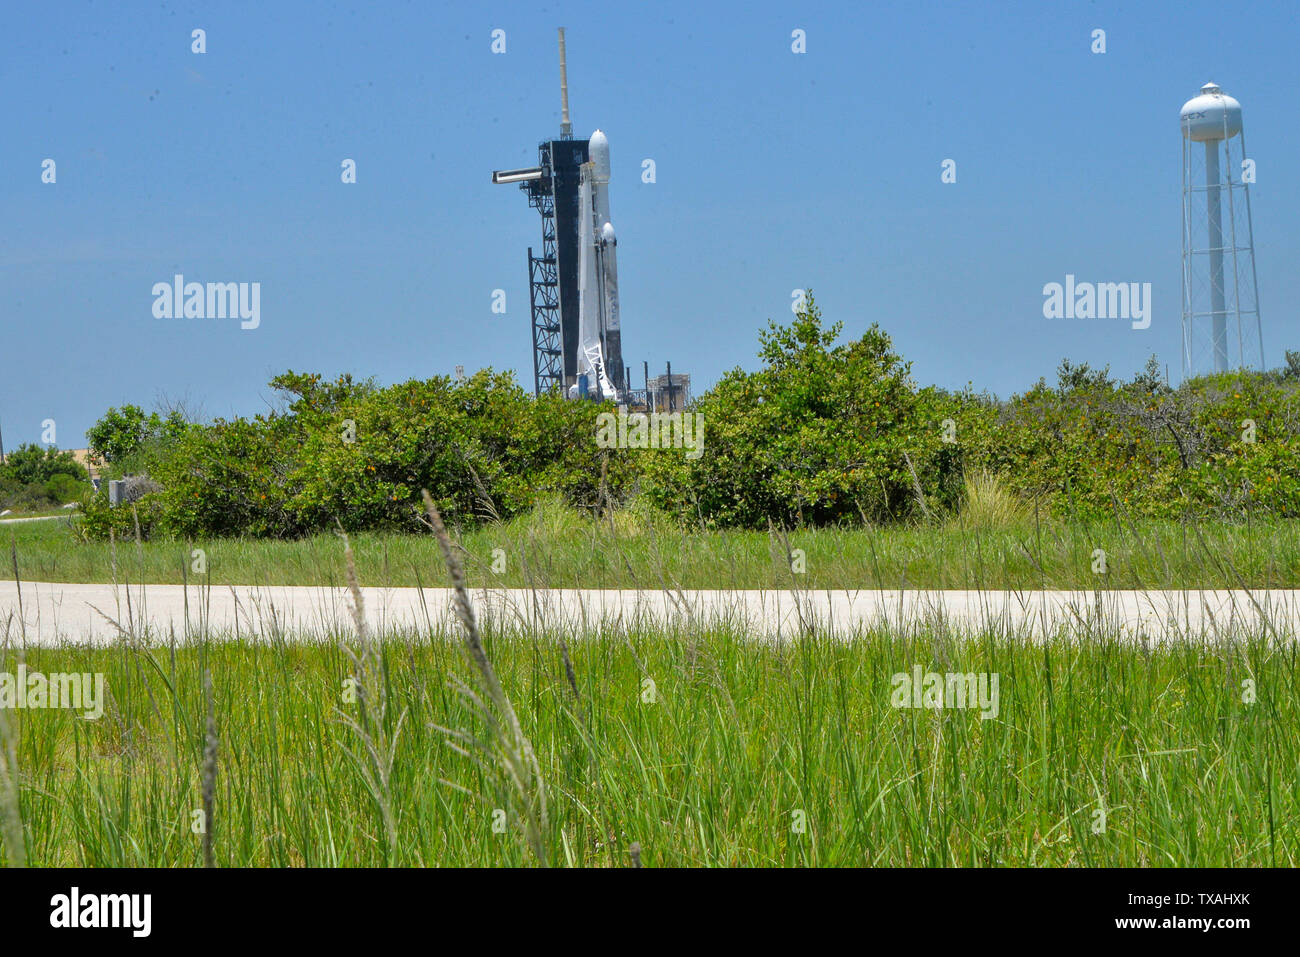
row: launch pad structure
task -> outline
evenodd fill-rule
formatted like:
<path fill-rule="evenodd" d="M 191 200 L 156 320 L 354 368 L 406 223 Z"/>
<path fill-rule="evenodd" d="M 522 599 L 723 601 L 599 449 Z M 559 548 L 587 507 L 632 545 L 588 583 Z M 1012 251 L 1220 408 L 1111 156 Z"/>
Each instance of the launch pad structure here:
<path fill-rule="evenodd" d="M 528 196 L 528 204 L 539 211 L 542 222 L 541 256 L 534 255 L 533 246 L 527 249 L 535 386 L 538 395 L 574 384 L 577 378 L 577 352 L 571 345 L 578 341 L 579 328 L 578 273 L 579 260 L 576 254 L 560 256 L 561 242 L 567 250 L 577 250 L 579 229 L 579 186 L 581 166 L 588 161 L 588 141 L 559 139 L 543 142 L 539 147 L 538 167 L 541 176 L 521 184 Z"/>
<path fill-rule="evenodd" d="M 518 184 L 542 219 L 542 244 L 539 256 L 527 249 L 535 385 L 536 395 L 558 390 L 564 395 L 627 400 L 628 376 L 622 358 L 617 278 L 616 239 L 609 217 L 608 187 L 610 172 L 608 140 L 599 129 L 587 140 L 574 139 L 569 116 L 564 28 L 559 29 L 562 113 L 560 137 L 539 144 L 537 167 L 493 172 L 494 184 Z"/>

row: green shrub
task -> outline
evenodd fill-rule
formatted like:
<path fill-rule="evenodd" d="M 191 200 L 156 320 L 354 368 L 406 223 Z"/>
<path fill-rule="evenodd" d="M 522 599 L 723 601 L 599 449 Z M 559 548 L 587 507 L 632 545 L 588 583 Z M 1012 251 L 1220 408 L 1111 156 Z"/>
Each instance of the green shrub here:
<path fill-rule="evenodd" d="M 103 482 L 100 489 L 83 500 L 74 527 L 78 536 L 89 541 L 109 539 L 111 533 L 120 541 L 134 541 L 137 529 L 137 521 L 141 540 L 148 540 L 156 536 L 163 523 L 165 508 L 161 495 L 157 493 L 148 494 L 131 503 L 110 508 L 108 497 L 107 482 Z"/>
<path fill-rule="evenodd" d="M 508 375 L 484 370 L 459 383 L 443 377 L 380 388 L 344 376 L 330 383 L 318 376 L 289 372 L 273 380 L 271 385 L 291 399 L 285 411 L 188 428 L 172 436 L 149 472 L 163 489 L 150 499 L 150 518 L 160 532 L 183 537 L 238 535 L 288 537 L 341 526 L 347 529 L 420 529 L 423 512 L 421 489 L 429 489 L 448 523 L 506 520 L 529 510 L 540 493 L 555 492 L 573 506 L 589 509 L 620 503 L 635 474 L 635 463 L 613 457 L 596 445 L 596 417 L 604 407 L 550 397 L 534 400 Z M 96 503 L 83 526 L 87 535 L 102 537 L 123 521 Z"/>
<path fill-rule="evenodd" d="M 809 526 L 952 519 L 980 524 L 1015 524 L 1034 512 L 1085 520 L 1206 514 L 1233 519 L 1300 516 L 1300 378 L 1287 371 L 1210 375 L 1169 388 L 1154 360 L 1129 382 L 1117 382 L 1107 370 L 1063 361 L 1054 386 L 1043 380 L 1005 402 L 976 392 L 917 387 L 887 334 L 873 324 L 856 341 L 838 343 L 843 324 L 826 325 L 812 296 L 788 326 L 771 323 L 761 335 L 758 371 L 731 370 L 686 412 L 704 418 L 702 454 L 690 458 L 684 449 L 604 449 L 598 441 L 598 417 L 614 406 L 529 395 L 511 376 L 487 369 L 459 382 L 442 377 L 381 387 L 370 381 L 287 372 L 270 383 L 287 400 L 283 409 L 253 418 L 189 425 L 177 416 L 147 416 L 133 405 L 111 410 L 91 431 L 93 447 L 112 457 L 115 472 L 147 473 L 160 487 L 135 503 L 144 535 L 291 537 L 333 528 L 419 530 L 422 518 L 421 489 L 429 490 L 449 524 L 501 521 L 577 511 L 635 529 L 671 520 L 714 527 Z M 65 501 L 84 472 L 66 454 L 24 445 L 0 471 L 0 503 Z M 134 535 L 130 509 L 108 509 L 105 489 L 87 501 L 81 527 L 87 536 Z"/>
<path fill-rule="evenodd" d="M 92 487 L 87 481 L 81 480 L 65 473 L 60 473 L 50 477 L 44 484 L 44 493 L 52 502 L 59 505 L 79 501 Z"/>
<path fill-rule="evenodd" d="M 910 366 L 894 352 L 889 336 L 873 324 L 855 343 L 835 345 L 843 324 L 825 327 L 812 295 L 788 327 L 774 323 L 761 335 L 763 368 L 753 373 L 733 369 L 689 410 L 704 416 L 703 454 L 692 461 L 679 451 L 650 450 L 644 456 L 649 493 L 656 505 L 683 518 L 718 526 L 765 527 L 769 521 L 790 526 L 904 519 L 925 508 L 916 491 L 918 481 L 927 498 L 947 499 L 960 479 L 960 450 L 943 440 L 941 415 L 958 406 L 934 390 L 917 390 L 910 376 Z"/>
<path fill-rule="evenodd" d="M 292 537 L 306 530 L 289 504 L 295 490 L 294 473 L 298 467 L 302 441 L 292 420 L 279 414 L 246 419 L 218 420 L 206 427 L 190 429 L 175 442 L 170 454 L 161 460 L 152 476 L 163 488 L 157 495 L 162 531 L 182 537 L 217 536 Z"/>
<path fill-rule="evenodd" d="M 0 510 L 11 509 L 18 512 L 43 510 L 79 499 L 88 487 L 86 471 L 69 452 L 27 443 L 7 455 L 4 464 L 0 466 Z"/>
<path fill-rule="evenodd" d="M 86 433 L 90 452 L 100 458 L 111 467 L 111 473 L 116 476 L 132 472 L 148 472 L 167 446 L 191 427 L 180 412 L 174 409 L 163 416 L 156 412 L 146 414 L 139 406 L 126 404 L 119 408 L 111 408 Z"/>
<path fill-rule="evenodd" d="M 0 467 L 0 475 L 23 486 L 42 485 L 56 475 L 67 475 L 75 479 L 87 479 L 86 470 L 76 461 L 71 452 L 59 450 L 55 447 L 42 447 L 32 443 L 25 443 L 7 454 L 4 465 Z"/>
<path fill-rule="evenodd" d="M 1052 513 L 1089 521 L 1116 515 L 1174 518 L 1189 512 L 1239 519 L 1248 511 L 1268 510 L 1279 517 L 1300 516 L 1296 446 L 1300 422 L 1296 414 L 1300 385 L 1266 373 L 1229 373 L 1192 379 L 1171 390 L 1160 381 L 1153 362 L 1129 383 L 1117 383 L 1104 371 L 1062 363 L 1055 389 L 1042 382 L 1002 406 L 992 427 L 976 435 L 973 463 L 1004 475 L 1016 493 L 1041 500 Z"/>

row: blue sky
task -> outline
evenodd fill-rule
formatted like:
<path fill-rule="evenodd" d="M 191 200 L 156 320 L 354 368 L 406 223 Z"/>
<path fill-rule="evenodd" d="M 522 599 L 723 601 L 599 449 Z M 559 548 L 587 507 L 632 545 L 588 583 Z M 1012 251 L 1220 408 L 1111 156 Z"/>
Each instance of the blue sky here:
<path fill-rule="evenodd" d="M 612 146 L 611 210 L 618 237 L 625 356 L 639 383 L 641 360 L 691 373 L 697 393 L 733 366 L 756 367 L 757 334 L 769 318 L 789 319 L 792 288 L 812 287 L 825 315 L 854 337 L 875 320 L 891 334 L 920 382 L 1012 393 L 1053 372 L 1063 356 L 1131 374 L 1154 352 L 1178 378 L 1180 331 L 1180 105 L 1210 79 L 1241 100 L 1258 182 L 1252 191 L 1265 348 L 1270 366 L 1300 342 L 1294 302 L 1300 297 L 1300 130 L 1286 101 L 1300 85 L 1296 4 L 1253 4 L 1238 14 L 1212 3 L 667 3 L 330 4 L 326 3 L 85 3 L 12 5 L 0 34 L 0 416 L 6 448 L 40 438 L 42 420 L 55 419 L 58 445 L 73 448 L 108 405 L 183 400 L 209 417 L 259 413 L 276 400 L 265 382 L 283 369 L 371 375 L 386 383 L 490 365 L 532 382 L 525 248 L 539 245 L 539 219 L 517 188 L 492 186 L 491 170 L 534 164 L 537 142 L 559 132 L 556 26 L 567 27 L 571 108 L 577 136 L 604 128 Z M 1070 273 L 1082 280 L 1151 282 L 1154 321 L 1142 332 L 1121 321 L 1044 319 L 1042 287 Z M 151 286 L 181 272 L 188 280 L 261 282 L 261 326 L 243 331 L 236 320 L 155 319 Z M 357 184 L 340 183 L 343 159 L 357 161 Z M 207 53 L 191 53 L 192 29 L 206 30 Z M 807 53 L 791 53 L 793 29 L 806 30 Z M 506 54 L 491 53 L 492 30 L 506 30 Z M 41 183 L 43 159 L 56 160 L 57 183 Z M 1106 30 L 1106 53 L 1091 53 L 1091 31 Z M 941 183 L 941 163 L 956 160 L 957 183 Z M 655 160 L 657 183 L 641 183 L 643 159 Z M 490 311 L 496 288 L 506 290 L 506 315 Z"/>

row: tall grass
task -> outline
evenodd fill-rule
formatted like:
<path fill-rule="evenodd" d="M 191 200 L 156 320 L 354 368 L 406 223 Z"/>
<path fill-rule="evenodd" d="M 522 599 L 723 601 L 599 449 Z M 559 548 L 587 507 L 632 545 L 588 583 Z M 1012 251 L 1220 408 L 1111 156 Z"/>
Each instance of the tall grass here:
<path fill-rule="evenodd" d="M 1005 583 L 1026 578 L 1032 587 L 1068 579 L 1096 547 L 1112 548 L 1110 587 L 1215 579 L 1232 586 L 1289 573 L 1300 550 L 1293 527 L 1017 526 L 994 488 L 966 519 L 946 528 L 730 534 L 672 531 L 644 513 L 592 522 L 548 506 L 526 519 L 454 535 L 429 505 L 430 537 L 357 536 L 343 543 L 211 543 L 199 594 L 238 569 L 266 576 L 312 562 L 313 582 L 337 574 L 352 596 L 352 623 L 286 636 L 273 608 L 249 608 L 251 641 L 230 635 L 142 633 L 138 611 L 160 562 L 190 559 L 190 543 L 145 543 L 104 553 L 109 579 L 121 583 L 120 640 L 111 646 L 28 646 L 10 615 L 0 653 L 0 670 L 103 672 L 111 701 L 97 723 L 62 710 L 0 711 L 0 863 L 46 866 L 819 865 L 1239 866 L 1300 864 L 1300 686 L 1295 635 L 1249 633 L 1229 623 L 1210 636 L 1154 645 L 1130 643 L 1100 624 L 1039 644 L 1000 629 L 958 634 L 940 620 L 862 630 L 848 640 L 829 640 L 811 617 L 795 643 L 765 642 L 726 626 L 649 627 L 607 621 L 572 634 L 474 614 L 465 582 L 533 587 L 614 582 L 651 589 L 762 583 L 799 594 L 830 581 Z M 1000 676 L 999 713 L 894 707 L 893 675 L 921 670 Z M 431 584 L 440 565 L 453 580 L 455 619 L 431 608 L 422 628 L 375 629 L 367 619 L 360 585 Z M 30 578 L 49 556 L 24 557 L 32 540 L 14 539 L 13 575 Z M 494 579 L 492 548 L 505 551 L 508 571 Z M 793 572 L 794 549 L 805 549 L 806 575 Z M 190 826 L 197 808 L 209 826 L 199 835 Z"/>
<path fill-rule="evenodd" d="M 537 836 L 549 861 L 572 865 L 629 866 L 635 845 L 645 866 L 686 865 L 1282 865 L 1300 864 L 1300 686 L 1295 647 L 1242 635 L 1231 645 L 1146 648 L 1107 639 L 1036 647 L 989 633 L 960 642 L 936 629 L 873 631 L 848 644 L 809 636 L 796 645 L 759 644 L 731 631 L 617 632 L 569 637 L 586 714 L 580 719 L 551 633 L 488 628 L 481 640 L 535 750 L 536 769 L 551 798 Z M 103 670 L 113 699 L 112 711 L 96 724 L 57 710 L 12 713 L 29 862 L 41 866 L 200 866 L 204 841 L 190 829 L 191 812 L 203 802 L 204 777 L 187 754 L 186 739 L 202 740 L 203 674 L 209 668 L 225 760 L 215 793 L 220 829 L 212 850 L 217 866 L 527 865 L 540 860 L 532 844 L 497 828 L 502 770 L 449 751 L 442 728 L 483 728 L 481 709 L 442 679 L 462 668 L 463 637 L 450 632 L 374 636 L 389 696 L 411 712 L 389 778 L 393 835 L 374 811 L 374 793 L 347 758 L 356 732 L 335 717 L 340 685 L 353 663 L 334 635 L 304 644 L 213 640 L 204 647 L 31 648 L 27 665 L 44 670 Z M 984 721 L 975 711 L 892 708 L 891 675 L 913 668 L 1001 675 L 998 717 Z M 1253 681 L 1254 703 L 1243 701 L 1245 680 Z"/>
<path fill-rule="evenodd" d="M 1090 524 L 1068 523 L 1029 513 L 998 489 L 973 478 L 966 513 L 944 524 L 881 528 L 791 530 L 789 543 L 807 556 L 800 586 L 812 589 L 908 588 L 1025 589 L 1296 587 L 1300 580 L 1300 522 L 1209 524 L 1115 520 Z M 549 502 L 535 513 L 508 522 L 451 530 L 468 573 L 480 586 L 616 588 L 789 588 L 790 572 L 768 532 L 684 530 L 663 522 L 647 510 L 629 509 L 595 520 Z M 202 549 L 208 566 L 200 580 L 210 585 L 321 585 L 346 587 L 347 571 L 335 535 L 295 541 L 225 540 L 190 542 L 143 542 L 131 573 L 135 582 L 170 583 L 194 582 L 192 551 Z M 17 546 L 17 573 L 27 581 L 111 582 L 111 546 L 78 543 L 63 521 L 9 527 Z M 351 536 L 357 575 L 369 585 L 390 587 L 426 585 L 440 558 L 436 542 L 429 535 L 365 533 Z M 1093 552 L 1100 548 L 1108 554 L 1108 571 L 1100 578 L 1093 570 Z M 0 577 L 13 579 L 11 562 L 3 562 Z"/>
<path fill-rule="evenodd" d="M 342 642 L 341 646 L 351 664 L 352 678 L 342 697 L 346 704 L 337 706 L 336 711 L 342 721 L 353 733 L 353 743 L 344 748 L 357 774 L 370 796 L 384 836 L 386 863 L 393 865 L 401 862 L 393 800 L 393 777 L 397 748 L 406 714 L 404 709 L 395 720 L 390 720 L 389 692 L 381 656 L 371 636 L 350 542 L 346 534 L 342 534 L 347 583 L 351 602 L 350 612 L 355 630 L 355 643 Z"/>
<path fill-rule="evenodd" d="M 476 761 L 485 773 L 498 776 L 498 793 L 502 793 L 537 862 L 546 865 L 550 856 L 545 834 L 548 820 L 546 788 L 532 743 L 524 732 L 513 704 L 503 688 L 485 649 L 472 603 L 467 590 L 464 570 L 437 508 L 428 492 L 424 490 L 423 497 L 429 523 L 440 546 L 454 590 L 454 609 L 463 632 L 465 650 L 472 664 L 476 688 L 459 679 L 454 684 L 455 689 L 482 718 L 486 731 L 481 734 L 449 728 L 442 729 L 449 735 L 457 752 Z"/>
<path fill-rule="evenodd" d="M 949 525 L 987 531 L 1019 530 L 1028 525 L 1033 517 L 1032 510 L 1013 492 L 998 474 L 987 471 L 977 471 L 965 476 L 963 494 L 958 514 L 949 520 Z"/>
<path fill-rule="evenodd" d="M 20 788 L 16 731 L 8 715 L 4 710 L 0 710 L 0 852 L 10 867 L 26 867 L 26 842 L 20 804 Z"/>

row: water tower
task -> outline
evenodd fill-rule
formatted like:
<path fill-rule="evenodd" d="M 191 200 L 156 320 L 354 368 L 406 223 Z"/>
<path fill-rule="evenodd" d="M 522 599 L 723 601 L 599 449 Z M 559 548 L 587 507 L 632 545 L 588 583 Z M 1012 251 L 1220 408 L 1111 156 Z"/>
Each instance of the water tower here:
<path fill-rule="evenodd" d="M 1245 150 L 1241 105 L 1212 82 L 1205 84 L 1198 95 L 1183 105 L 1180 116 L 1183 135 L 1182 189 L 1183 207 L 1183 279 L 1182 302 L 1183 372 L 1186 377 L 1238 368 L 1263 368 L 1262 330 L 1259 317 L 1251 212 L 1248 184 L 1255 178 Z"/>

